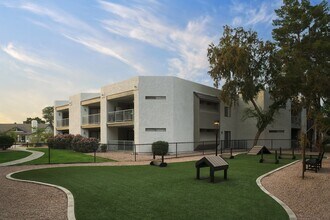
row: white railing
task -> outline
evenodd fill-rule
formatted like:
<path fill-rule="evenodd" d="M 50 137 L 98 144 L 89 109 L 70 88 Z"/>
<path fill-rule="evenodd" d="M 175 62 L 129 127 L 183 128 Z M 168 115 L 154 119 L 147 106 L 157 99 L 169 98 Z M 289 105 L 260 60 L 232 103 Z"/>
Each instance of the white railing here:
<path fill-rule="evenodd" d="M 132 121 L 134 118 L 134 109 L 125 109 L 127 110 L 122 110 L 118 111 L 108 112 L 108 122 L 119 122 Z"/>
<path fill-rule="evenodd" d="M 56 120 L 58 121 L 56 123 L 57 127 L 68 127 L 69 125 L 69 118 L 65 118 L 65 119 Z"/>
<path fill-rule="evenodd" d="M 100 123 L 100 114 L 92 114 L 90 115 L 82 116 L 82 125 L 99 125 Z"/>
<path fill-rule="evenodd" d="M 108 140 L 107 149 L 109 151 L 123 150 L 124 151 L 132 151 L 133 149 L 134 141 L 132 140 Z"/>

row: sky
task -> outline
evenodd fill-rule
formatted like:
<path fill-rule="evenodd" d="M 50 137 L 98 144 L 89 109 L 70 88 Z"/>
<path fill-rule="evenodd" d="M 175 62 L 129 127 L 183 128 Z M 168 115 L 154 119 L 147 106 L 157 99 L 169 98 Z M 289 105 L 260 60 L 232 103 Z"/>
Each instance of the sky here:
<path fill-rule="evenodd" d="M 256 31 L 263 40 L 271 40 L 272 20 L 276 17 L 274 9 L 281 7 L 281 0 L 144 0 L 82 0 L 76 1 L 60 0 L 18 1 L 12 0 L 6 1 L 0 0 L 0 123 L 21 123 L 28 117 L 42 117 L 42 109 L 47 106 L 52 106 L 55 100 L 67 100 L 69 96 L 82 92 L 99 92 L 100 87 L 140 75 L 152 75 L 175 76 L 203 84 L 213 86 L 212 80 L 208 74 L 209 66 L 207 56 L 207 48 L 212 43 L 217 44 L 222 34 L 223 26 L 242 27 Z"/>

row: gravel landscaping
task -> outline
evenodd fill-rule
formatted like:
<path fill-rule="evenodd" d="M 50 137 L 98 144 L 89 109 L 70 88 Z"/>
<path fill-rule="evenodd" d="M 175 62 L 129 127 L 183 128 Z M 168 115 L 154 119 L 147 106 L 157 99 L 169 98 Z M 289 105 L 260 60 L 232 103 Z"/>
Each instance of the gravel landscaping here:
<path fill-rule="evenodd" d="M 262 185 L 270 192 L 289 206 L 296 215 L 298 219 L 306 219 L 321 220 L 330 219 L 330 212 L 328 209 L 330 205 L 330 158 L 324 159 L 323 160 L 323 167 L 316 173 L 313 171 L 306 171 L 304 180 L 301 178 L 302 172 L 302 163 L 300 162 L 272 174 L 266 177 L 262 180 Z"/>

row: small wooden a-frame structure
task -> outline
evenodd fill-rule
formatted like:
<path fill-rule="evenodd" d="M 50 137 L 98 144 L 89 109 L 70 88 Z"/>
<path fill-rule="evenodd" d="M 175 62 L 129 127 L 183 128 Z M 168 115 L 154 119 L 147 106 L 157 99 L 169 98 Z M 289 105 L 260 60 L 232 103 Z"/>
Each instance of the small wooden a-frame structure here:
<path fill-rule="evenodd" d="M 271 152 L 264 146 L 254 146 L 253 149 L 252 147 L 248 153 L 248 155 L 257 155 L 261 154 L 262 151 L 264 155 L 265 154 L 271 154 Z"/>
<path fill-rule="evenodd" d="M 219 156 L 208 156 L 204 157 L 196 162 L 195 166 L 197 170 L 196 177 L 198 179 L 200 179 L 200 168 L 205 167 L 210 167 L 210 174 L 211 182 L 214 182 L 214 172 L 220 170 L 224 170 L 224 179 L 227 179 L 227 170 L 229 167 L 228 163 L 222 158 Z"/>

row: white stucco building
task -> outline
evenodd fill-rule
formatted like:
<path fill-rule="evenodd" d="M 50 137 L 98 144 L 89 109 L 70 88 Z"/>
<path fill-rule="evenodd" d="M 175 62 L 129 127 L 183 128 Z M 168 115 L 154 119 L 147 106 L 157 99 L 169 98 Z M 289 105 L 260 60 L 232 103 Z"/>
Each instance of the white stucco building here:
<path fill-rule="evenodd" d="M 246 104 L 241 101 L 238 106 L 230 108 L 219 101 L 219 90 L 211 87 L 170 76 L 139 76 L 131 79 L 102 87 L 99 93 L 83 93 L 72 96 L 66 101 L 55 101 L 55 134 L 62 133 L 80 134 L 87 137 L 95 137 L 100 139 L 100 143 L 137 143 L 137 152 L 150 152 L 150 146 L 144 145 L 160 140 L 171 142 L 196 142 L 191 144 L 181 145 L 179 151 L 193 151 L 203 141 L 214 141 L 216 128 L 213 121 L 220 121 L 220 139 L 226 141 L 242 139 L 253 139 L 256 132 L 255 123 L 251 118 L 243 122 L 241 118 Z M 274 123 L 261 134 L 260 139 L 284 139 L 291 140 L 302 127 L 300 121 L 293 127 L 289 102 L 286 107 L 277 115 Z M 269 103 L 269 97 L 262 93 L 258 99 L 258 104 L 262 107 L 267 107 Z"/>

